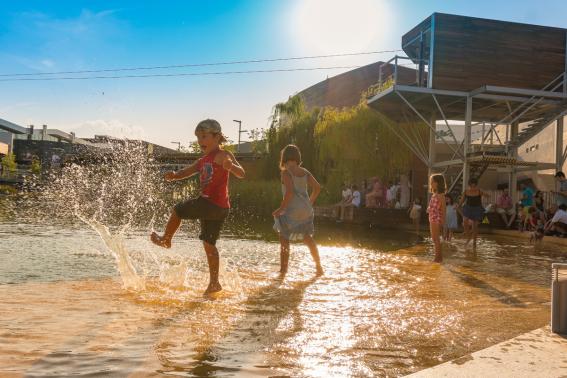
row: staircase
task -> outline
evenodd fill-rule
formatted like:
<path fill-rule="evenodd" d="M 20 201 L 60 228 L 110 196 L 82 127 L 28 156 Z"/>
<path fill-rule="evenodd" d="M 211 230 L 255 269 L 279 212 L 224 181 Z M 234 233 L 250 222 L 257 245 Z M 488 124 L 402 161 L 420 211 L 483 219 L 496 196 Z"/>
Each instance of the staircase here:
<path fill-rule="evenodd" d="M 449 187 L 447 193 L 452 197 L 455 202 L 457 202 L 459 197 L 461 196 L 464 191 L 463 185 L 462 174 L 462 170 L 457 177 L 453 181 Z M 469 178 L 475 178 L 479 180 L 488 168 L 489 164 L 490 163 L 480 162 L 478 163 L 470 164 L 469 173 Z"/>
<path fill-rule="evenodd" d="M 567 101 L 563 101 L 563 102 L 553 109 L 546 113 L 541 117 L 529 122 L 527 127 L 525 128 L 515 137 L 508 142 L 508 145 L 514 147 L 518 147 L 525 143 L 544 129 L 551 124 L 561 117 L 567 115 Z"/>

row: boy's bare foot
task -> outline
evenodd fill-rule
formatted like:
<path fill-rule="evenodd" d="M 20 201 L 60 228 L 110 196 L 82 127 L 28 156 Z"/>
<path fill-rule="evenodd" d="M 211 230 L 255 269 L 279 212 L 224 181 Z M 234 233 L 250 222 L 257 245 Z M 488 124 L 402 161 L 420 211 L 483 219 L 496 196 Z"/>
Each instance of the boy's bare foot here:
<path fill-rule="evenodd" d="M 222 287 L 219 282 L 215 282 L 217 283 L 209 283 L 209 284 L 203 295 L 206 296 L 222 291 Z"/>
<path fill-rule="evenodd" d="M 279 277 L 283 277 L 282 278 L 286 276 L 287 272 L 287 270 L 281 270 L 277 273 L 279 273 Z"/>
<path fill-rule="evenodd" d="M 153 243 L 161 247 L 169 249 L 170 247 L 171 249 L 171 240 L 169 240 L 163 237 L 160 237 L 156 232 L 152 232 L 151 236 L 150 238 Z"/>
<path fill-rule="evenodd" d="M 324 275 L 324 271 L 322 267 L 321 266 L 317 266 L 316 270 L 316 274 L 317 276 L 321 276 Z"/>

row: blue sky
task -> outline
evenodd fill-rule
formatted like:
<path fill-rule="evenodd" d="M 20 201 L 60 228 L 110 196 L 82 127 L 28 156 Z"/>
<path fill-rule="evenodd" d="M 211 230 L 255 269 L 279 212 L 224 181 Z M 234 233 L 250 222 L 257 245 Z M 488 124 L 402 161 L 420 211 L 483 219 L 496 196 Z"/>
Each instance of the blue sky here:
<path fill-rule="evenodd" d="M 2 2 L 0 6 L 0 74 L 98 69 L 163 65 L 385 50 L 399 48 L 402 34 L 434 11 L 562 27 L 567 27 L 567 1 L 506 1 L 336 0 L 243 0 L 221 1 L 77 1 L 51 1 Z M 235 119 L 241 119 L 246 129 L 266 127 L 272 106 L 299 90 L 346 70 L 338 70 L 220 76 L 62 81 L 0 81 L 0 117 L 22 125 L 46 125 L 89 137 L 94 133 L 143 138 L 169 147 L 172 140 L 187 145 L 193 138 L 194 125 L 202 118 L 213 117 L 220 121 L 229 137 L 237 139 Z M 360 65 L 389 58 L 392 53 L 344 58 L 167 70 L 167 72 L 201 72 L 281 68 Z"/>

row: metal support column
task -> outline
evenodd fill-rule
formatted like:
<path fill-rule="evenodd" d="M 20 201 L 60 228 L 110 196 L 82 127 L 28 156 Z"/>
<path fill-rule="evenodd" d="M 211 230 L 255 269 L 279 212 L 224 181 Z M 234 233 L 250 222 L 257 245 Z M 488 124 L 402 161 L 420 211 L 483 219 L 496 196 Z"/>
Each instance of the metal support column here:
<path fill-rule="evenodd" d="M 425 40 L 423 30 L 420 34 L 419 62 L 418 65 L 418 87 L 422 87 L 424 79 L 425 66 L 424 61 L 424 48 Z"/>
<path fill-rule="evenodd" d="M 555 144 L 556 152 L 555 157 L 556 171 L 562 171 L 563 161 L 563 147 L 564 143 L 563 139 L 564 131 L 564 117 L 560 117 L 556 122 L 556 139 Z"/>
<path fill-rule="evenodd" d="M 516 204 L 518 200 L 517 187 L 517 170 L 516 166 L 512 166 L 509 175 L 509 193 L 511 197 L 513 203 Z M 516 121 L 510 125 L 510 140 L 513 140 L 517 137 L 519 129 L 519 122 Z M 518 154 L 518 149 L 516 146 L 512 146 L 508 153 L 510 157 L 517 158 Z"/>
<path fill-rule="evenodd" d="M 427 196 L 424 198 L 428 198 L 431 191 L 430 184 L 430 178 L 433 173 L 434 175 L 434 167 L 436 155 L 436 119 L 435 114 L 432 114 L 431 119 L 431 126 L 429 129 L 429 140 L 428 163 L 428 175 Z"/>
<path fill-rule="evenodd" d="M 471 140 L 472 118 L 472 97 L 468 96 L 466 99 L 465 124 L 464 133 L 464 141 L 463 145 L 464 149 L 463 175 L 462 176 L 463 184 L 462 186 L 464 191 L 468 184 L 470 169 L 468 160 L 468 156 L 470 151 Z"/>

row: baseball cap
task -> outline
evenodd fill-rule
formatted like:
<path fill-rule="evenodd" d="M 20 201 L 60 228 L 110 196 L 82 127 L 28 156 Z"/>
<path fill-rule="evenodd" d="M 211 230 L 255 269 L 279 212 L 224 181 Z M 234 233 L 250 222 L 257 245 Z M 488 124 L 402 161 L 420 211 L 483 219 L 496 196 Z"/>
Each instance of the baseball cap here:
<path fill-rule="evenodd" d="M 220 134 L 221 138 L 220 139 L 220 143 L 224 143 L 227 142 L 227 139 L 222 132 L 222 130 L 221 126 L 219 122 L 213 119 L 207 119 L 200 121 L 196 127 L 195 132 L 200 131 L 213 133 L 211 134 Z"/>

